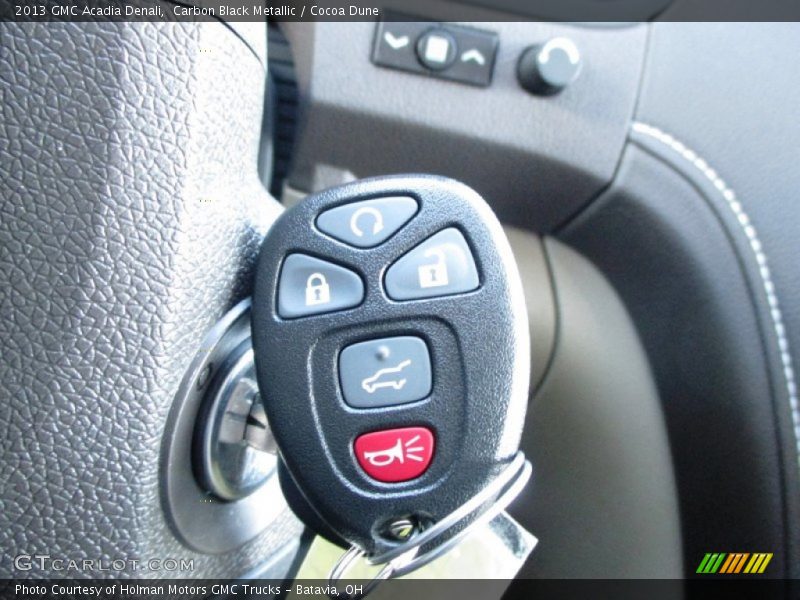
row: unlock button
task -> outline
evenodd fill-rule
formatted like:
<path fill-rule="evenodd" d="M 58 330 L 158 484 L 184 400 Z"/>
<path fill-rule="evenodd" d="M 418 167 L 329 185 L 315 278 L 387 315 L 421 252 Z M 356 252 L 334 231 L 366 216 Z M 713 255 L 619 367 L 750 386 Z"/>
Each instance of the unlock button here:
<path fill-rule="evenodd" d="M 393 300 L 409 300 L 463 293 L 476 289 L 479 285 L 479 277 L 473 256 L 464 237 L 458 229 L 447 228 L 429 238 L 405 254 L 388 269 L 385 281 L 386 292 Z"/>
<path fill-rule="evenodd" d="M 295 253 L 286 257 L 281 271 L 278 292 L 278 314 L 284 318 L 292 318 L 341 310 L 360 304 L 364 296 L 364 286 L 360 277 L 351 270 L 329 262 L 303 254 Z"/>

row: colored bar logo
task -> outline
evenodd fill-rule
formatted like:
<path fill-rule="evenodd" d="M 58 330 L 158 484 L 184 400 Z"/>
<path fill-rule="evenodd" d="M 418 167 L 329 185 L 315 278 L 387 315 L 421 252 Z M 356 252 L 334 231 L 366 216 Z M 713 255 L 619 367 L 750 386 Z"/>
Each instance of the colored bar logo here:
<path fill-rule="evenodd" d="M 773 553 L 706 553 L 696 571 L 699 574 L 761 574 L 763 573 L 773 557 Z"/>

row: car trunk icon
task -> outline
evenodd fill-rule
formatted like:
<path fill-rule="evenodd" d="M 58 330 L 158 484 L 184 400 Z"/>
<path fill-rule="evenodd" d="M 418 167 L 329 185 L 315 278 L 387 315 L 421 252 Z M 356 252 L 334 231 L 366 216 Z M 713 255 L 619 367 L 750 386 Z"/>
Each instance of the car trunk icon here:
<path fill-rule="evenodd" d="M 372 375 L 362 380 L 361 386 L 367 393 L 371 394 L 379 389 L 386 388 L 391 388 L 395 390 L 401 390 L 408 380 L 400 377 L 396 375 L 412 364 L 411 359 L 406 359 L 394 367 L 382 368 Z"/>

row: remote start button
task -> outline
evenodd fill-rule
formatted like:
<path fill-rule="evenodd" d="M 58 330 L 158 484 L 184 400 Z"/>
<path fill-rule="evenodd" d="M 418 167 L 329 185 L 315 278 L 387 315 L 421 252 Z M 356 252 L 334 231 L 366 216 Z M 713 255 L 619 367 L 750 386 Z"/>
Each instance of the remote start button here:
<path fill-rule="evenodd" d="M 418 212 L 418 202 L 412 198 L 405 196 L 392 196 L 351 203 L 324 211 L 317 219 L 317 227 L 325 233 L 347 244 L 361 248 L 366 248 L 376 246 L 384 242 L 404 226 Z"/>
<path fill-rule="evenodd" d="M 427 469 L 433 457 L 435 443 L 433 434 L 429 429 L 422 427 L 409 427 L 372 432 L 360 436 L 355 440 L 354 449 L 358 461 L 363 470 L 372 478 L 382 482 L 391 483 L 407 481 L 421 476 Z"/>

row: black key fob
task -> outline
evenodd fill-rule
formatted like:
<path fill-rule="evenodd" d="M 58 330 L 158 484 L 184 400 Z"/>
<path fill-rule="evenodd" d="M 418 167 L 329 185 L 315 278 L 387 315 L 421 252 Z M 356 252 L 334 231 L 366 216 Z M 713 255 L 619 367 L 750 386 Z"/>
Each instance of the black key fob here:
<path fill-rule="evenodd" d="M 312 195 L 283 214 L 265 238 L 260 255 L 252 309 L 254 350 L 259 384 L 269 420 L 290 478 L 319 521 L 343 539 L 374 555 L 391 550 L 402 537 L 396 524 L 407 523 L 420 530 L 439 522 L 486 488 L 516 456 L 527 406 L 529 375 L 529 334 L 521 283 L 509 244 L 495 215 L 477 193 L 456 181 L 430 176 L 400 176 L 363 180 Z"/>

